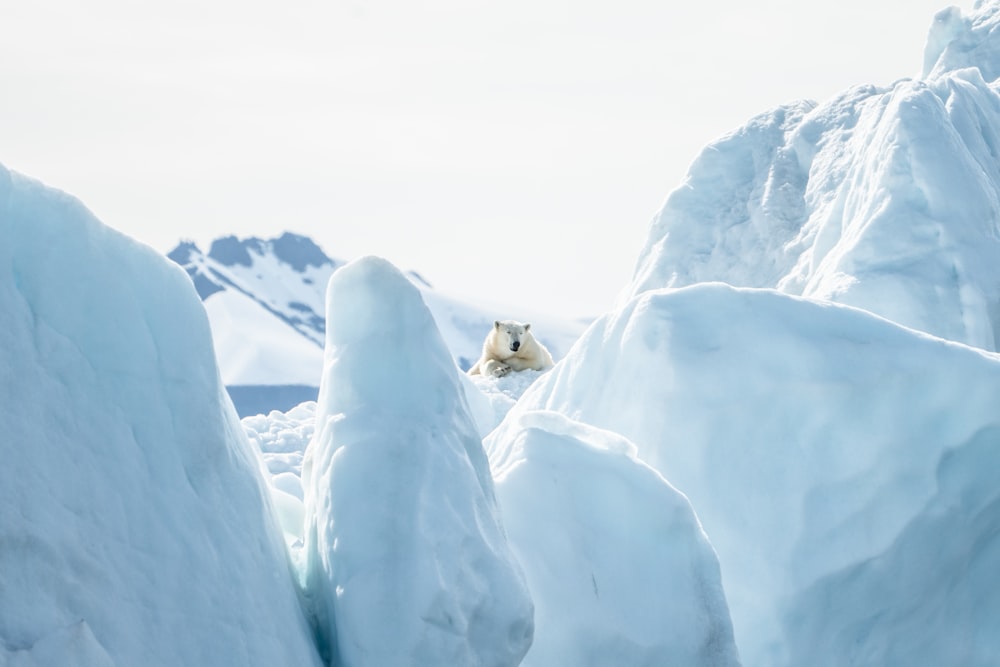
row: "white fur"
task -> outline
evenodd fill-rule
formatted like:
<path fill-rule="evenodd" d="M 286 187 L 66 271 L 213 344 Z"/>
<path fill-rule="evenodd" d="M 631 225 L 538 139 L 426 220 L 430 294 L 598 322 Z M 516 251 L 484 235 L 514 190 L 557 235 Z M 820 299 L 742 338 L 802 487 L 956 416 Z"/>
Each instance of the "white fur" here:
<path fill-rule="evenodd" d="M 550 353 L 541 343 L 536 340 L 530 331 L 530 323 L 523 324 L 513 320 L 497 320 L 485 340 L 481 357 L 468 371 L 469 375 L 489 375 L 501 377 L 513 371 L 534 370 L 546 370 L 552 367 L 554 363 Z"/>

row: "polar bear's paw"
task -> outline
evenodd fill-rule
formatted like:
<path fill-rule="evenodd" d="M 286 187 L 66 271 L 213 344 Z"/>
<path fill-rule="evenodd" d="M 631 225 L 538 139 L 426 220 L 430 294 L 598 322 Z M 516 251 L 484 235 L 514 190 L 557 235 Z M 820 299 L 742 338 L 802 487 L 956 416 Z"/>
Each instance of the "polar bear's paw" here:
<path fill-rule="evenodd" d="M 511 372 L 511 367 L 504 365 L 498 365 L 493 371 L 493 375 L 498 378 L 503 377 L 507 375 Z"/>

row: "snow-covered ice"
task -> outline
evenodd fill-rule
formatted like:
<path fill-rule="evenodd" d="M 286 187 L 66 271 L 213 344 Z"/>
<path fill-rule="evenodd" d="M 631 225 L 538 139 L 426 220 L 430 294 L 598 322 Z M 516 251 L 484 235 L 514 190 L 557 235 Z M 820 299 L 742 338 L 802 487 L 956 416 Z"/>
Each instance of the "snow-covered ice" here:
<path fill-rule="evenodd" d="M 931 78 L 962 69 L 973 67 L 980 70 L 984 79 L 991 82 L 1000 77 L 1000 34 L 996 31 L 1000 23 L 1000 13 L 997 0 L 976 0 L 973 13 L 966 15 L 956 6 L 945 7 L 935 15 L 929 31 L 924 53 L 923 78 Z"/>
<path fill-rule="evenodd" d="M 511 551 L 502 528 L 487 460 L 469 410 L 456 366 L 417 288 L 387 261 L 371 257 L 357 260 L 334 272 L 328 286 L 325 360 L 313 440 L 307 449 L 302 472 L 306 513 L 304 579 L 324 652 L 334 664 L 349 666 L 417 665 L 436 667 L 443 665 L 516 666 L 531 644 L 533 629 L 532 605 L 522 572 Z"/>
<path fill-rule="evenodd" d="M 880 655 L 913 656 L 914 635 L 897 629 L 918 627 L 935 612 L 913 603 L 922 598 L 971 612 L 966 595 L 977 588 L 994 601 L 1000 592 L 988 572 L 1000 567 L 1000 534 L 995 533 L 1000 490 L 983 483 L 973 459 L 989 466 L 1000 446 L 1000 357 L 913 331 L 858 309 L 793 297 L 771 290 L 738 289 L 718 283 L 646 292 L 596 322 L 560 365 L 529 388 L 505 420 L 536 410 L 547 410 L 624 435 L 636 444 L 639 456 L 688 496 L 718 554 L 739 650 L 746 665 L 857 664 L 913 664 L 858 659 L 870 647 Z M 943 657 L 939 664 L 983 664 L 1000 654 L 990 631 L 1000 616 L 967 614 L 936 620 L 933 631 L 919 637 L 923 651 Z M 933 526 L 954 532 L 959 542 L 944 553 Z M 936 572 L 937 564 L 961 564 L 963 557 L 982 565 Z M 831 648 L 821 656 L 809 653 L 820 644 Z"/>
<path fill-rule="evenodd" d="M 633 279 L 619 300 L 618 310 L 592 329 L 563 366 L 528 392 L 518 410 L 547 408 L 623 433 L 637 442 L 641 455 L 688 495 L 719 553 L 740 652 L 747 665 L 828 665 L 994 664 L 1000 654 L 994 635 L 1000 591 L 983 572 L 998 568 L 995 495 L 975 462 L 990 470 L 999 444 L 994 413 L 1000 399 L 995 358 L 911 330 L 991 351 L 1000 349 L 1000 100 L 1000 2 L 979 0 L 970 15 L 951 7 L 936 15 L 928 37 L 922 78 L 881 87 L 857 86 L 821 104 L 797 101 L 764 113 L 706 147 L 654 219 Z M 777 292 L 733 291 L 712 281 L 809 297 L 825 304 L 778 298 Z M 912 329 L 908 331 L 834 304 L 854 305 Z M 598 389 L 581 393 L 588 381 Z"/>
<path fill-rule="evenodd" d="M 1000 20 L 997 2 L 986 2 L 969 19 L 944 11 L 932 31 L 928 50 L 944 49 L 925 80 L 902 80 L 889 87 L 857 86 L 819 105 L 809 102 L 792 103 L 754 117 L 744 126 L 709 144 L 692 164 L 686 181 L 670 194 L 654 221 L 633 278 L 620 303 L 648 289 L 720 281 L 737 286 L 776 288 L 784 292 L 858 306 L 905 325 L 989 350 L 997 350 L 1000 332 L 1000 198 L 1000 96 L 993 81 L 1000 66 L 1000 33 L 988 30 Z"/>
<path fill-rule="evenodd" d="M 302 465 L 305 451 L 314 434 L 316 407 L 315 401 L 307 401 L 284 413 L 274 410 L 267 415 L 261 414 L 244 418 L 242 424 L 250 441 L 261 453 L 268 471 L 267 480 L 270 485 L 275 512 L 284 535 L 289 554 L 296 572 L 301 572 L 303 565 L 301 561 L 305 519 L 304 496 L 301 480 Z"/>
<path fill-rule="evenodd" d="M 256 453 L 248 443 L 220 381 L 204 309 L 185 274 L 157 253 L 100 224 L 77 200 L 0 167 L 0 351 L 3 460 L 0 470 L 0 663 L 55 665 L 240 665 L 320 664 L 311 633 L 299 603 Z"/>
<path fill-rule="evenodd" d="M 558 413 L 529 411 L 506 423 L 487 440 L 498 495 L 512 546 L 524 568 L 535 605 L 536 640 L 522 664 L 526 667 L 569 665 L 576 667 L 683 665 L 687 667 L 739 665 L 738 657 L 716 557 L 687 499 L 652 469 L 636 458 L 634 445 L 618 435 L 573 421 Z"/>
<path fill-rule="evenodd" d="M 472 376 L 464 375 L 463 382 L 472 413 L 481 437 L 485 437 L 496 428 L 521 396 L 544 372 L 529 369 L 519 372 L 515 372 L 499 378 L 491 376 L 476 375 Z"/>

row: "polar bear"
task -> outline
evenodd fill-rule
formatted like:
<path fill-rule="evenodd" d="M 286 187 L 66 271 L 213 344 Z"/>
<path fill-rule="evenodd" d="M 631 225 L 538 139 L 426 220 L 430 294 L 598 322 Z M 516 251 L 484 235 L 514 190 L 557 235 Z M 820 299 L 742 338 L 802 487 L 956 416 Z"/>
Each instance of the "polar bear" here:
<path fill-rule="evenodd" d="M 535 370 L 547 370 L 555 364 L 548 350 L 534 338 L 530 331 L 530 323 L 522 323 L 512 320 L 497 320 L 484 342 L 481 357 L 468 371 L 469 375 L 489 375 L 501 378 L 512 371 Z"/>

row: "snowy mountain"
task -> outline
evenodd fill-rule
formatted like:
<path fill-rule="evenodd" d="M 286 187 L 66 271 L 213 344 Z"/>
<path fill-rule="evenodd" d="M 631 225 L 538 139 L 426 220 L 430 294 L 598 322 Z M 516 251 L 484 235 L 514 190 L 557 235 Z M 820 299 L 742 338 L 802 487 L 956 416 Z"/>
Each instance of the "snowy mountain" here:
<path fill-rule="evenodd" d="M 208 313 L 223 379 L 241 416 L 288 409 L 303 401 L 317 399 L 325 333 L 325 291 L 331 274 L 345 262 L 331 258 L 309 238 L 287 232 L 275 239 L 224 237 L 212 241 L 207 255 L 191 242 L 182 242 L 167 255 L 189 273 Z M 472 304 L 437 292 L 418 273 L 410 271 L 406 276 L 420 289 L 458 366 L 467 370 L 479 356 L 484 338 L 495 319 L 518 319 L 532 322 L 540 338 L 559 359 L 585 329 L 585 323 L 527 311 L 515 305 Z"/>

